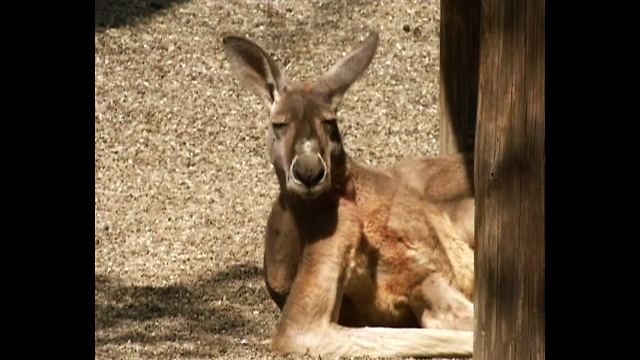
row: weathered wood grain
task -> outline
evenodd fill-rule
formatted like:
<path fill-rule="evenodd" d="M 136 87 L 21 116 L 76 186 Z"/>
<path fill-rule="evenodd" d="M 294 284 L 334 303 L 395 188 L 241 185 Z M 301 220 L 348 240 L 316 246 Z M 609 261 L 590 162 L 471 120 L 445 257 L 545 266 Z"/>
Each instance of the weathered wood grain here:
<path fill-rule="evenodd" d="M 474 359 L 545 359 L 545 333 L 545 224 L 544 220 L 545 202 L 544 182 L 545 152 L 545 64 L 544 0 L 522 2 L 482 0 L 477 144 L 475 149 L 476 163 L 475 175 L 476 193 L 476 240 L 475 277 L 477 284 L 475 306 L 476 321 Z"/>
<path fill-rule="evenodd" d="M 480 23 L 480 0 L 474 0 L 454 1 L 450 0 L 441 0 L 440 47 L 440 154 L 448 154 L 458 152 L 473 152 L 474 144 L 476 125 L 478 86 Z"/>

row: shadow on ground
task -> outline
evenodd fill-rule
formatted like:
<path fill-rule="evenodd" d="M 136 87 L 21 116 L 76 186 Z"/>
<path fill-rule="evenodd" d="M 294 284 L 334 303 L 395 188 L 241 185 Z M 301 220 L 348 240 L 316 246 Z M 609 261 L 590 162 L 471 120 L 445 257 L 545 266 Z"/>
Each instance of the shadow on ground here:
<path fill-rule="evenodd" d="M 255 265 L 242 264 L 201 279 L 190 285 L 172 285 L 159 287 L 149 286 L 125 286 L 117 284 L 107 276 L 95 274 L 95 331 L 111 334 L 96 338 L 96 346 L 108 344 L 132 342 L 147 343 L 187 340 L 214 335 L 228 335 L 236 337 L 255 336 L 265 336 L 259 332 L 267 327 L 262 318 L 246 316 L 263 304 L 268 304 L 267 308 L 272 312 L 271 300 L 262 282 L 263 270 Z M 112 331 L 114 327 L 122 326 L 125 331 Z"/>
<path fill-rule="evenodd" d="M 95 0 L 95 21 L 94 25 L 96 33 L 111 28 L 116 28 L 126 26 L 134 25 L 139 21 L 157 13 L 165 10 L 176 4 L 187 2 L 188 0 Z"/>

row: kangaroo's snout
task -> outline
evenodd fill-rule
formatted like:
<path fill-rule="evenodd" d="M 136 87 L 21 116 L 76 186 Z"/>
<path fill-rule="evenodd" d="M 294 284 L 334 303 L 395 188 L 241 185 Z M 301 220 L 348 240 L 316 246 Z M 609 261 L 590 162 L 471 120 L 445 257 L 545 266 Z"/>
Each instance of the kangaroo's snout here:
<path fill-rule="evenodd" d="M 326 165 L 319 154 L 305 154 L 300 156 L 296 156 L 292 162 L 290 171 L 293 180 L 300 183 L 304 184 L 307 188 L 311 188 L 317 185 L 325 178 L 327 170 Z"/>

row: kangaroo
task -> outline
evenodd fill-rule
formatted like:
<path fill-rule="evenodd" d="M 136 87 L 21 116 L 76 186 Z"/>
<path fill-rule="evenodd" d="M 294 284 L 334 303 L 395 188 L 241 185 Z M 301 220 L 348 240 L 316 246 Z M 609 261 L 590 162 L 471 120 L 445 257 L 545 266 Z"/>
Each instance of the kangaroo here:
<path fill-rule="evenodd" d="M 273 204 L 266 226 L 264 264 L 266 287 L 281 312 L 271 340 L 271 351 L 326 356 L 437 357 L 471 357 L 473 352 L 474 234 L 474 194 L 472 179 L 466 173 L 466 166 L 474 166 L 472 157 L 464 154 L 411 160 L 389 169 L 373 169 L 360 166 L 348 158 L 343 147 L 336 114 L 346 90 L 363 73 L 374 56 L 378 43 L 379 35 L 375 32 L 313 83 L 302 84 L 291 82 L 264 50 L 253 42 L 240 36 L 228 35 L 223 37 L 223 46 L 233 74 L 266 105 L 270 112 L 269 153 L 281 190 Z"/>

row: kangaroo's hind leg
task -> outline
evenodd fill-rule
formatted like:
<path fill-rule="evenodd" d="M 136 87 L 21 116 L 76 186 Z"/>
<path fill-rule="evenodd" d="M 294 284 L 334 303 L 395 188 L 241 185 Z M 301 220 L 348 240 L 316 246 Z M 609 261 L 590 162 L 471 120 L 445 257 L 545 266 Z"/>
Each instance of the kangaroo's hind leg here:
<path fill-rule="evenodd" d="M 469 301 L 466 297 L 447 280 L 438 274 L 433 274 L 425 279 L 414 291 L 410 302 L 413 311 L 423 328 L 473 331 L 474 324 L 473 303 Z"/>

